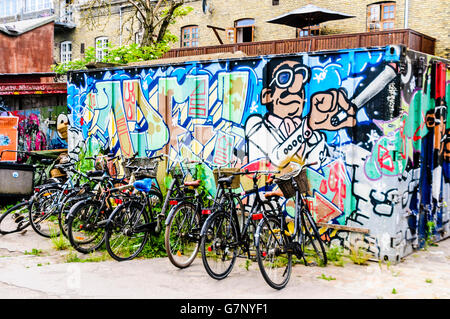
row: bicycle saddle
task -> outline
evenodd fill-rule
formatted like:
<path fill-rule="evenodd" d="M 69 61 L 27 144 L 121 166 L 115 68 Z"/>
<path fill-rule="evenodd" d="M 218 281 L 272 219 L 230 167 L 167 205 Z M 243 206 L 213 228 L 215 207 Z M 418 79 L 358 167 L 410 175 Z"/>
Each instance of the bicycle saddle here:
<path fill-rule="evenodd" d="M 200 180 L 194 180 L 196 181 L 184 182 L 184 186 L 198 187 L 200 184 Z"/>
<path fill-rule="evenodd" d="M 144 178 L 146 179 L 139 180 L 133 183 L 134 188 L 140 191 L 144 192 L 148 192 L 151 190 L 152 182 L 153 184 L 153 179 L 151 178 Z"/>
<path fill-rule="evenodd" d="M 231 176 L 219 178 L 218 181 L 219 183 L 223 183 L 228 185 L 231 184 L 234 178 L 234 175 L 229 175 Z"/>
<path fill-rule="evenodd" d="M 282 197 L 284 196 L 281 190 L 278 190 L 280 189 L 274 191 L 268 192 L 264 194 L 265 198 L 276 197 Z"/>

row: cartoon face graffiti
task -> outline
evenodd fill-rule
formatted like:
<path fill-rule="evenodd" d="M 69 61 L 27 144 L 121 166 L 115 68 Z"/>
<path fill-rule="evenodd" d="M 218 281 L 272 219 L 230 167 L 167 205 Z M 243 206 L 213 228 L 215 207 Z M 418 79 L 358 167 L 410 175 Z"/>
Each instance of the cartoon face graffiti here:
<path fill-rule="evenodd" d="M 268 87 L 263 89 L 261 93 L 262 103 L 275 115 L 281 118 L 294 117 L 301 117 L 305 102 L 305 93 L 304 84 L 308 81 L 309 75 L 309 70 L 298 62 L 294 61 L 284 61 L 275 67 L 272 73 L 272 79 Z"/>
<path fill-rule="evenodd" d="M 261 104 L 266 105 L 267 111 L 266 116 L 256 115 L 250 116 L 245 126 L 248 139 L 250 160 L 260 157 L 268 157 L 274 165 L 280 166 L 288 159 L 296 156 L 305 161 L 311 162 L 318 161 L 317 168 L 323 163 L 329 155 L 324 134 L 318 130 L 338 130 L 345 127 L 353 126 L 355 122 L 355 111 L 353 105 L 348 99 L 344 90 L 340 89 L 331 89 L 327 91 L 314 93 L 311 98 L 309 115 L 303 115 L 306 102 L 305 86 L 310 78 L 310 69 L 299 61 L 291 60 L 266 64 L 263 74 L 271 76 L 263 78 L 263 83 L 269 84 L 261 90 Z M 340 115 L 343 120 L 338 120 Z"/>

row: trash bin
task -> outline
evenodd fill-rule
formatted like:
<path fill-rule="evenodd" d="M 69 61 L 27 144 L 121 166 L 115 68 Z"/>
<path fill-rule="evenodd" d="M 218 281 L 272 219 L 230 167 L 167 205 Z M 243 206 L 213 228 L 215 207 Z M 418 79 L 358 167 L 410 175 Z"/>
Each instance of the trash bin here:
<path fill-rule="evenodd" d="M 12 163 L 0 162 L 0 196 L 27 196 L 32 194 L 34 185 L 33 184 L 34 167 L 32 165 Z"/>

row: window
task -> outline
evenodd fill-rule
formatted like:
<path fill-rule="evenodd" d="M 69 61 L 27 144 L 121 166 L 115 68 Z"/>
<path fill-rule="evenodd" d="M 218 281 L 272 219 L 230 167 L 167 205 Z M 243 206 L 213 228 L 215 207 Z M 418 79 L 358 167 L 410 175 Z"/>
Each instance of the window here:
<path fill-rule="evenodd" d="M 300 29 L 297 29 L 297 37 L 316 36 L 320 35 L 320 25 L 318 24 L 312 26 Z"/>
<path fill-rule="evenodd" d="M 182 28 L 181 35 L 181 46 L 184 47 L 198 47 L 199 43 L 199 37 L 198 26 L 194 25 L 195 26 L 187 26 Z"/>
<path fill-rule="evenodd" d="M 71 61 L 72 55 L 72 43 L 69 41 L 65 41 L 60 43 L 60 57 L 61 63 L 63 63 Z"/>
<path fill-rule="evenodd" d="M 96 51 L 96 60 L 101 62 L 106 55 L 106 49 L 108 45 L 108 38 L 106 37 L 100 37 L 96 38 L 96 43 L 95 47 Z"/>
<path fill-rule="evenodd" d="M 17 14 L 18 12 L 17 1 L 15 0 L 0 0 L 0 17 L 4 17 L 13 16 Z"/>
<path fill-rule="evenodd" d="M 279 5 L 279 0 L 272 0 L 272 4 L 273 6 L 278 5 Z"/>
<path fill-rule="evenodd" d="M 250 19 L 243 19 L 235 21 L 235 33 L 234 31 L 235 38 L 235 42 L 237 43 L 248 42 L 252 42 L 253 40 L 254 26 L 254 19 L 248 18 Z"/>
<path fill-rule="evenodd" d="M 26 0 L 25 3 L 25 7 L 24 11 L 27 12 L 39 11 L 42 10 L 47 9 L 51 9 L 52 7 L 52 1 L 50 0 Z"/>
<path fill-rule="evenodd" d="M 72 5 L 71 6 L 72 0 L 66 0 L 60 2 L 60 14 L 59 12 L 60 17 L 60 21 L 64 23 L 68 23 L 73 22 L 73 18 Z"/>
<path fill-rule="evenodd" d="M 395 15 L 395 2 L 383 2 L 379 3 L 368 5 L 367 10 L 367 31 L 378 31 L 389 30 L 394 29 Z"/>

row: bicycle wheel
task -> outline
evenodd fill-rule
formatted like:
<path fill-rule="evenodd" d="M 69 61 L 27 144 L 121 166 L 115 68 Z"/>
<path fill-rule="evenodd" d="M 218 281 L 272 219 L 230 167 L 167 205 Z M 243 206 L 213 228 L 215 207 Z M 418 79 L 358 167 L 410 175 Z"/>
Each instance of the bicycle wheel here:
<path fill-rule="evenodd" d="M 146 207 L 136 201 L 132 201 L 118 206 L 111 215 L 106 230 L 105 243 L 107 251 L 111 257 L 118 261 L 130 260 L 136 257 L 143 249 L 149 237 L 149 230 L 145 225 L 149 225 L 149 220 L 148 213 L 145 211 Z"/>
<path fill-rule="evenodd" d="M 287 248 L 289 240 L 282 230 L 281 223 L 279 217 L 271 215 L 265 216 L 258 225 L 256 233 L 256 245 L 258 266 L 263 277 L 270 286 L 275 289 L 282 289 L 287 285 L 292 271 L 292 254 Z"/>
<path fill-rule="evenodd" d="M 211 216 L 206 222 L 204 235 L 201 238 L 201 249 L 203 265 L 210 276 L 215 279 L 220 280 L 228 276 L 232 269 L 236 260 L 239 247 L 238 244 L 238 226 L 234 218 L 228 213 L 222 211 L 218 211 Z"/>
<path fill-rule="evenodd" d="M 81 195 L 77 195 L 77 193 L 73 192 L 75 193 L 70 194 L 64 198 L 61 202 L 60 210 L 58 214 L 58 219 L 60 231 L 63 235 L 64 237 L 68 238 L 68 226 L 66 217 L 67 217 L 69 213 L 71 208 L 76 204 L 81 201 L 94 196 L 94 194 L 90 193 L 86 193 Z"/>
<path fill-rule="evenodd" d="M 199 250 L 200 244 L 199 236 L 200 234 L 200 222 L 201 218 L 198 213 L 194 204 L 188 202 L 184 202 L 177 205 L 167 224 L 165 232 L 165 247 L 170 261 L 178 268 L 185 268 L 189 266 L 196 257 Z"/>
<path fill-rule="evenodd" d="M 89 201 L 79 203 L 72 207 L 69 214 L 70 215 L 67 219 L 67 233 L 69 241 L 74 249 L 85 254 L 93 252 L 101 247 L 105 238 L 105 227 L 108 214 L 100 201 L 96 200 L 87 200 Z"/>
<path fill-rule="evenodd" d="M 310 263 L 314 261 L 320 266 L 326 266 L 327 262 L 327 257 L 324 244 L 321 238 L 315 222 L 312 217 L 309 211 L 304 207 L 301 212 L 303 225 L 302 229 L 303 233 L 303 243 L 302 247 L 303 253 L 307 262 Z"/>
<path fill-rule="evenodd" d="M 28 200 L 23 202 L 19 203 L 10 208 L 6 211 L 0 216 L 0 234 L 4 235 L 12 233 L 21 231 L 30 225 L 29 218 L 29 214 L 30 208 Z"/>
<path fill-rule="evenodd" d="M 58 217 L 58 203 L 61 191 L 60 186 L 50 186 L 40 190 L 36 195 L 36 199 L 32 202 L 30 211 L 29 212 L 29 218 L 32 228 L 40 235 L 47 238 L 59 236 L 60 231 Z"/>

